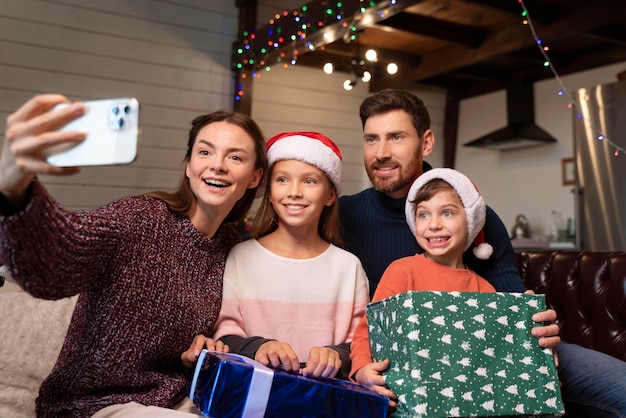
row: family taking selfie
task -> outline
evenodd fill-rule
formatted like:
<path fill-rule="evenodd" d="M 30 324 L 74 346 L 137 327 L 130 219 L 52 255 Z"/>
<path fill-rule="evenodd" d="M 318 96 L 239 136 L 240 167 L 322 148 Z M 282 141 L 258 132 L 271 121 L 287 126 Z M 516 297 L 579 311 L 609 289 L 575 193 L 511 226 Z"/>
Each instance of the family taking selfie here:
<path fill-rule="evenodd" d="M 572 70 L 598 60 L 586 48 L 593 43 L 606 59 L 626 56 L 603 44 L 626 27 L 624 6 L 619 1 L 579 2 L 526 2 L 360 1 L 273 5 L 266 1 L 215 2 L 168 0 L 115 3 L 29 0 L 23 3 L 0 0 L 0 113 L 0 311 L 0 415 L 15 418 L 235 417 L 256 418 L 378 418 L 504 416 L 563 416 L 567 418 L 626 418 L 626 250 L 606 238 L 607 250 L 590 250 L 575 240 L 586 216 L 573 205 L 600 182 L 621 197 L 620 180 L 605 177 L 603 158 L 592 167 L 597 178 L 580 189 L 586 167 L 569 140 L 596 122 L 614 135 L 602 135 L 611 160 L 622 158 L 621 132 L 607 118 L 575 117 L 592 106 L 558 111 L 556 103 L 570 92 L 548 96 L 553 73 L 531 71 L 537 61 L 538 32 L 550 42 L 565 38 L 564 27 L 575 32 L 577 48 L 585 49 L 584 60 L 568 48 L 559 55 Z M 507 127 L 533 123 L 534 114 L 556 140 L 521 135 L 463 148 L 463 142 L 507 118 Z M 595 78 L 623 70 L 616 61 L 570 82 L 596 84 Z M 572 97 L 572 103 L 624 99 L 597 89 Z M 546 236 L 537 212 L 553 213 L 555 236 Z M 524 219 L 524 227 L 511 235 L 509 221 Z M 604 229 L 624 229 L 617 219 Z M 597 201 L 607 214 L 614 208 Z M 526 22 L 514 30 L 521 13 Z"/>

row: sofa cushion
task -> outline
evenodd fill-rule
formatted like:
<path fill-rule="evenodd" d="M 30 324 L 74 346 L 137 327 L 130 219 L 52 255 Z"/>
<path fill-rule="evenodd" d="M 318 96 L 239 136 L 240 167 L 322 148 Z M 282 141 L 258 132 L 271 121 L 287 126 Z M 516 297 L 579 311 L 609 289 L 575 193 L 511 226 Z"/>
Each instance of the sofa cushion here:
<path fill-rule="evenodd" d="M 62 346 L 77 297 L 54 301 L 37 299 L 24 292 L 15 284 L 8 282 L 0 289 L 0 306 L 2 310 L 0 317 L 0 385 L 0 417 L 31 418 L 35 416 L 35 400 L 38 394 L 40 384 L 52 370 Z"/>
<path fill-rule="evenodd" d="M 600 351 L 626 361 L 626 252 L 555 251 L 551 252 L 537 252 L 529 251 L 516 254 L 519 271 L 526 286 L 536 292 L 546 294 L 547 305 L 556 311 L 562 340 Z"/>

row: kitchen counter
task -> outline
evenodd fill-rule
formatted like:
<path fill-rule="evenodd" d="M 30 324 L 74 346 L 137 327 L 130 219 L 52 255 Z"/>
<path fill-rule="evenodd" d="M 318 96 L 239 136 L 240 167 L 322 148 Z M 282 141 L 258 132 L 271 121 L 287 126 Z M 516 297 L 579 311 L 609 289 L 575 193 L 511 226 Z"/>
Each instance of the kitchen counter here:
<path fill-rule="evenodd" d="M 525 250 L 547 251 L 556 250 L 576 250 L 576 247 L 574 243 L 570 241 L 540 241 L 531 239 L 518 238 L 510 240 L 515 251 L 517 252 Z"/>

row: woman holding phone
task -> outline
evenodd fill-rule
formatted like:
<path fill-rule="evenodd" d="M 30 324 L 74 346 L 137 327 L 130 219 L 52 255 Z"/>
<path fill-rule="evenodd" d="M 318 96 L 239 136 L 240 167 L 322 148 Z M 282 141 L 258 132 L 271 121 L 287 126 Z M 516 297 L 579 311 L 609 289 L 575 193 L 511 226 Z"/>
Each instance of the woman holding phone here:
<path fill-rule="evenodd" d="M 267 164 L 264 137 L 254 121 L 242 114 L 222 111 L 196 117 L 189 132 L 184 174 L 177 190 L 124 198 L 91 211 L 67 211 L 51 196 L 37 179 L 36 174 L 68 175 L 76 173 L 78 169 L 52 166 L 46 160 L 46 150 L 55 146 L 80 142 L 86 135 L 82 132 L 59 130 L 66 124 L 84 114 L 84 105 L 59 95 L 41 95 L 33 98 L 8 117 L 4 144 L 0 158 L 0 257 L 9 268 L 16 282 L 35 297 L 51 299 L 79 296 L 63 347 L 53 371 L 41 386 L 36 408 L 40 417 L 137 416 L 190 416 L 174 409 L 185 409 L 187 374 L 180 357 L 197 334 L 209 335 L 220 308 L 223 270 L 227 254 L 240 237 L 226 222 L 242 219 L 249 209 Z M 59 103 L 70 103 L 66 107 L 54 109 Z M 218 348 L 209 340 L 206 348 Z"/>

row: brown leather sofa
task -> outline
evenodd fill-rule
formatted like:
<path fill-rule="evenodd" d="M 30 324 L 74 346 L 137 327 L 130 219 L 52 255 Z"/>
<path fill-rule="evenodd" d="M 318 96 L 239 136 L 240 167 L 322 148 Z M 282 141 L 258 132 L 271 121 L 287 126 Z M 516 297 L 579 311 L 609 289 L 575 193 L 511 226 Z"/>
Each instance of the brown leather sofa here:
<path fill-rule="evenodd" d="M 524 251 L 516 254 L 517 264 L 525 285 L 537 293 L 546 294 L 547 305 L 556 311 L 562 340 L 603 352 L 626 361 L 626 253 L 620 252 L 551 251 Z"/>

